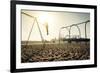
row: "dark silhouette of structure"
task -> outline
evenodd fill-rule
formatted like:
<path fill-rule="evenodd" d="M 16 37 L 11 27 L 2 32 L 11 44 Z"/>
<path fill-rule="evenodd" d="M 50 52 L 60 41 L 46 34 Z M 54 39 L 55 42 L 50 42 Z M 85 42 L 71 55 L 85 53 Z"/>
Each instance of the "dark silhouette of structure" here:
<path fill-rule="evenodd" d="M 90 20 L 87 20 L 87 21 L 75 24 L 72 24 L 72 25 L 60 28 L 59 35 L 59 45 L 61 40 L 70 42 L 73 41 L 87 41 L 91 40 L 87 38 L 87 33 L 86 26 L 89 21 L 90 23 Z M 77 27 L 79 33 L 78 37 L 80 38 L 71 38 L 71 31 L 72 27 Z M 69 35 L 65 35 L 70 37 L 66 39 L 65 38 L 63 39 L 61 39 L 61 30 L 65 28 L 69 33 Z M 84 27 L 85 33 L 85 38 L 81 38 L 81 33 L 80 29 L 78 25 L 84 24 L 85 22 L 85 29 Z"/>
<path fill-rule="evenodd" d="M 26 44 L 27 47 L 31 34 L 31 33 L 33 29 L 33 27 L 36 21 L 37 24 L 37 28 L 38 27 L 41 38 L 43 45 L 44 48 L 45 46 L 45 41 L 42 35 L 42 32 L 39 26 L 39 24 L 36 17 L 33 16 L 23 12 L 20 12 L 23 14 L 27 16 L 32 18 L 33 19 L 33 23 L 31 28 L 29 32 L 28 38 Z"/>

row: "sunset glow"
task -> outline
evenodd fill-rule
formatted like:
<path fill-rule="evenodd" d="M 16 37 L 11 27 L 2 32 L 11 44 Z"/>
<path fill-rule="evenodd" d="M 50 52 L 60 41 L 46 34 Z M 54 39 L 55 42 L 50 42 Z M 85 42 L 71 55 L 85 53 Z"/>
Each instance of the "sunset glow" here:
<path fill-rule="evenodd" d="M 35 41 L 41 41 L 41 34 L 43 34 L 42 35 L 44 40 L 48 40 L 49 41 L 53 39 L 59 39 L 59 31 L 61 27 L 72 25 L 72 24 L 82 22 L 90 19 L 90 14 L 88 13 L 84 13 L 68 12 L 52 12 L 40 11 L 36 11 L 22 10 L 22 12 L 24 12 L 32 16 L 36 17 L 37 21 L 39 25 L 40 29 L 40 31 L 39 32 L 39 29 L 35 20 L 33 19 L 35 18 L 31 18 L 23 14 L 22 15 L 22 40 L 27 40 L 29 33 L 30 30 L 33 24 L 33 22 L 35 22 L 33 27 L 31 35 L 29 40 L 32 41 L 32 40 Z M 75 35 L 78 35 L 79 34 L 77 28 L 75 27 L 73 27 L 71 31 L 71 35 L 77 34 Z M 89 36 L 90 30 L 90 25 L 91 24 L 87 25 L 87 37 L 91 37 Z M 85 33 L 84 35 L 84 25 L 81 25 L 80 28 L 82 33 L 82 37 L 84 37 Z M 65 30 L 61 32 L 62 36 L 68 35 L 68 33 L 66 29 L 63 29 Z M 41 30 L 41 33 L 40 35 L 40 32 Z"/>

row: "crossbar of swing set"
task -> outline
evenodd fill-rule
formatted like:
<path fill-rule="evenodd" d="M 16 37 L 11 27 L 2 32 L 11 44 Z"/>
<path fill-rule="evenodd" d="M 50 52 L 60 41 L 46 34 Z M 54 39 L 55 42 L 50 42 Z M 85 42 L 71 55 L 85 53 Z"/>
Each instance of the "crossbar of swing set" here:
<path fill-rule="evenodd" d="M 35 17 L 26 13 L 22 12 L 21 13 L 26 15 L 32 18 L 36 18 Z"/>
<path fill-rule="evenodd" d="M 69 25 L 71 26 L 62 27 L 61 29 L 69 27 L 76 26 L 81 24 L 90 22 L 90 20 L 87 20 L 87 21 L 75 24 Z"/>

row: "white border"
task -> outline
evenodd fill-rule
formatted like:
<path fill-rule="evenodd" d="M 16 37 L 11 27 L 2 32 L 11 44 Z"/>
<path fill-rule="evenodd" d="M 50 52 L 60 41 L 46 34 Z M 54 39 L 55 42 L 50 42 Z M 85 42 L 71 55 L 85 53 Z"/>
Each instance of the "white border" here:
<path fill-rule="evenodd" d="M 92 9 L 76 8 L 64 7 L 57 7 L 43 6 L 28 5 L 16 5 L 16 69 L 32 68 L 47 67 L 52 67 L 57 66 L 55 67 L 60 66 L 65 66 L 80 65 L 88 65 L 86 64 L 90 65 L 88 64 L 94 64 L 94 42 L 93 44 L 94 40 L 94 34 L 93 36 L 94 32 L 94 10 Z M 51 11 L 49 10 L 54 11 L 63 11 L 78 12 L 83 12 L 90 13 L 90 25 L 91 23 L 90 28 L 90 32 L 91 30 L 90 35 L 91 36 L 90 39 L 91 40 L 90 43 L 91 43 L 90 46 L 90 60 L 85 60 L 77 61 L 73 60 L 75 61 L 62 61 L 58 62 L 60 61 L 56 62 L 44 62 L 30 63 L 21 63 L 21 41 L 20 43 L 21 39 L 20 35 L 21 36 L 20 34 L 22 33 L 20 32 L 21 30 L 21 14 L 20 16 L 21 11 L 19 10 L 23 9 L 38 10 L 45 10 L 49 11 L 47 10 Z"/>

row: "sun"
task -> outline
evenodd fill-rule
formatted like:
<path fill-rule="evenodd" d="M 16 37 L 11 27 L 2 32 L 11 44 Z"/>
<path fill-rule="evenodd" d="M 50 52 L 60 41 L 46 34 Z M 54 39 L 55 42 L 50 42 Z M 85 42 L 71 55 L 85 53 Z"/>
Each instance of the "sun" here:
<path fill-rule="evenodd" d="M 45 36 L 45 40 L 49 40 L 50 39 L 49 34 L 50 29 L 49 31 L 49 25 L 50 17 L 49 13 L 45 12 L 41 12 L 38 17 L 38 21 L 39 23 L 42 27 L 40 28 L 42 28 L 46 31 L 42 32 L 43 33 L 47 34 Z"/>
<path fill-rule="evenodd" d="M 50 15 L 48 13 L 44 12 L 42 13 L 40 13 L 38 17 L 39 22 L 42 24 L 43 24 L 49 21 L 50 17 Z"/>

